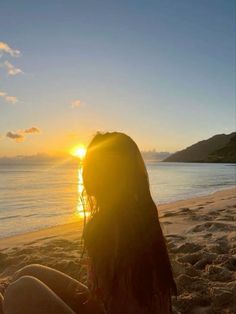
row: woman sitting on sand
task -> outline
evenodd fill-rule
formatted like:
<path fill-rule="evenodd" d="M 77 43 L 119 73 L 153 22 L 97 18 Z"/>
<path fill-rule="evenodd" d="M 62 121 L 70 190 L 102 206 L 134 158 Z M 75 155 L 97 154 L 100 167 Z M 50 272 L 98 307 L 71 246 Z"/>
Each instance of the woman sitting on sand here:
<path fill-rule="evenodd" d="M 117 314 L 167 314 L 171 313 L 171 294 L 176 292 L 176 289 L 164 237 L 160 225 L 156 206 L 151 196 L 150 192 L 147 172 L 139 150 L 134 141 L 125 134 L 115 132 L 103 134 L 98 133 L 89 145 L 84 161 L 83 172 L 84 185 L 91 208 L 91 217 L 84 229 L 83 238 L 89 260 L 88 283 L 88 288 L 76 280 L 56 270 L 40 265 L 30 265 L 23 268 L 16 273 L 11 284 L 6 289 L 3 301 L 3 311 L 7 314 L 50 314 L 75 313 L 84 314 L 89 313 L 98 314 L 102 313 Z"/>

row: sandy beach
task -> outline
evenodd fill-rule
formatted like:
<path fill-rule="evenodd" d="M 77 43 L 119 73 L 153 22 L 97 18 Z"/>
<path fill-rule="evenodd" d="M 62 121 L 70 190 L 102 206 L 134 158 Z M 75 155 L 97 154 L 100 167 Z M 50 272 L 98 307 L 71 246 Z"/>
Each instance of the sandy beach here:
<path fill-rule="evenodd" d="M 217 313 L 236 313 L 236 192 L 236 188 L 216 192 L 207 196 L 194 198 L 158 206 L 159 215 L 163 230 L 165 234 L 174 272 L 178 290 L 178 297 L 173 299 L 173 312 L 190 314 Z M 7 238 L 0 239 L 0 291 L 4 291 L 4 287 L 9 281 L 16 270 L 28 264 L 39 263 L 58 269 L 86 283 L 86 268 L 85 261 L 81 259 L 81 241 L 82 223 L 74 223 Z"/>

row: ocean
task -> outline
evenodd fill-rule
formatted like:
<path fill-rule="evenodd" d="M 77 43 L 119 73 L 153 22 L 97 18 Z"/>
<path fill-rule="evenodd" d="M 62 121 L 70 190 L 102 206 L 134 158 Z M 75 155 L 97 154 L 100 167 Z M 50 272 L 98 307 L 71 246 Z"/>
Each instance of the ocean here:
<path fill-rule="evenodd" d="M 81 177 L 81 173 L 75 165 L 42 163 L 43 164 L 24 164 L 6 165 L 0 164 L 0 238 L 45 228 L 53 226 L 72 222 L 82 219 L 81 210 L 81 200 L 80 195 L 82 188 Z M 151 190 L 153 198 L 157 204 L 170 202 L 183 199 L 209 194 L 221 189 L 232 187 L 236 185 L 236 165 L 230 164 L 175 163 L 166 163 L 157 162 L 153 163 L 146 163 L 149 176 Z"/>

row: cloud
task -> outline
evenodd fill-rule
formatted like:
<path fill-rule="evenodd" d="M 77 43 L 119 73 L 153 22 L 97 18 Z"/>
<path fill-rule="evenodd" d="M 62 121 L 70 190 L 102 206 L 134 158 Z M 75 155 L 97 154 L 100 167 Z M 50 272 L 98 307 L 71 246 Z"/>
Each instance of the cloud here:
<path fill-rule="evenodd" d="M 20 51 L 12 48 L 6 43 L 0 41 L 0 58 L 3 54 L 7 53 L 5 54 L 9 54 L 13 57 L 17 57 L 20 56 Z"/>
<path fill-rule="evenodd" d="M 82 102 L 78 99 L 73 101 L 72 100 L 71 107 L 73 108 L 80 107 L 81 103 Z"/>
<path fill-rule="evenodd" d="M 16 142 L 22 142 L 26 140 L 25 134 L 36 134 L 40 133 L 40 129 L 37 127 L 31 127 L 26 129 L 15 131 L 10 131 L 6 133 L 6 137 L 7 137 L 15 141 Z"/>
<path fill-rule="evenodd" d="M 0 41 L 0 58 L 5 55 L 9 55 L 12 57 L 19 57 L 21 54 L 19 50 L 11 48 L 7 43 Z M 16 67 L 8 61 L 7 60 L 2 64 L 0 64 L 0 67 L 5 68 L 9 76 L 14 76 L 23 73 L 23 71 L 19 68 Z M 18 101 L 17 97 L 9 95 L 6 92 L 0 91 L 0 97 L 4 99 L 7 102 L 13 104 L 17 103 Z"/>
<path fill-rule="evenodd" d="M 18 101 L 17 97 L 13 96 L 6 95 L 5 98 L 7 102 L 14 104 L 18 102 Z"/>
<path fill-rule="evenodd" d="M 8 75 L 13 76 L 18 75 L 16 74 L 21 74 L 24 72 L 19 68 L 17 68 L 12 64 L 8 61 L 5 61 L 3 65 L 1 66 L 5 68 L 6 68 Z"/>
<path fill-rule="evenodd" d="M 17 103 L 19 100 L 18 101 L 17 97 L 8 95 L 6 92 L 0 91 L 0 97 L 2 98 L 7 102 L 13 104 Z"/>
<path fill-rule="evenodd" d="M 6 137 L 7 137 L 15 141 L 16 142 L 23 142 L 25 140 L 25 136 L 21 133 L 18 131 L 19 132 L 14 132 L 10 131 L 6 133 Z"/>
<path fill-rule="evenodd" d="M 40 129 L 36 127 L 30 127 L 32 128 L 25 129 L 23 132 L 27 134 L 31 134 L 40 133 Z"/>

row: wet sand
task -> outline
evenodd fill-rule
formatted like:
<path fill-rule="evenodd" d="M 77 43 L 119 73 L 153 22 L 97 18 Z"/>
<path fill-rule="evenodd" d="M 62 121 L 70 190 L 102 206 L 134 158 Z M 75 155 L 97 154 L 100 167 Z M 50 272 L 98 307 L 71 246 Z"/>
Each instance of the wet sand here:
<path fill-rule="evenodd" d="M 220 191 L 210 195 L 162 205 L 158 206 L 159 216 L 167 242 L 178 290 L 178 297 L 173 299 L 173 312 L 182 314 L 225 313 L 236 313 L 236 188 Z M 28 264 L 39 263 L 58 269 L 86 283 L 86 267 L 85 262 L 81 257 L 81 235 L 83 224 L 79 222 L 7 238 L 0 239 L 0 292 L 4 290 L 5 285 L 9 282 L 13 273 L 18 269 Z"/>

